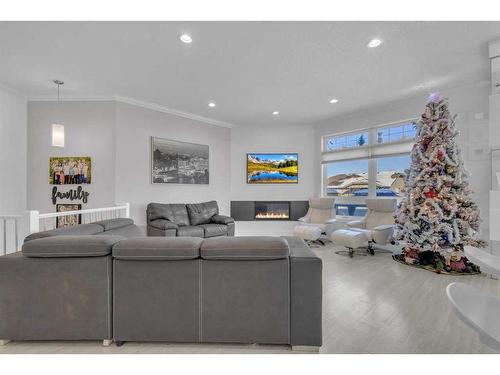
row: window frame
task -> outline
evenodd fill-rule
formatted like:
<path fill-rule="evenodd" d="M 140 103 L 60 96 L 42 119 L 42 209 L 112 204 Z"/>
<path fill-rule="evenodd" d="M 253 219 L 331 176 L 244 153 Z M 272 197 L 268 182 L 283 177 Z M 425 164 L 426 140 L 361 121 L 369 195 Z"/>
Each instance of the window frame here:
<path fill-rule="evenodd" d="M 322 152 L 328 152 L 326 153 L 335 152 L 340 152 L 348 150 L 359 149 L 366 148 L 370 146 L 371 133 L 367 130 L 369 129 L 362 129 L 362 130 L 351 132 L 353 131 L 342 133 L 341 133 L 323 137 L 323 142 Z M 366 134 L 367 135 L 367 139 L 364 145 L 353 147 L 348 147 L 342 148 L 335 150 L 328 150 L 328 148 L 327 144 L 330 139 L 335 138 L 339 138 L 344 136 L 355 135 L 362 135 Z"/>
<path fill-rule="evenodd" d="M 377 159 L 383 157 L 390 156 L 405 155 L 410 154 L 410 148 L 414 143 L 414 138 L 402 139 L 391 142 L 377 143 L 377 132 L 381 129 L 395 127 L 400 124 L 413 123 L 418 124 L 418 118 L 413 117 L 411 118 L 373 126 L 365 128 L 332 134 L 328 134 L 321 137 L 321 196 L 328 197 L 327 192 L 327 187 L 328 173 L 327 168 L 328 164 L 337 162 L 353 160 L 368 159 L 368 195 L 363 197 L 351 196 L 335 196 L 336 203 L 351 203 L 356 204 L 365 203 L 365 198 L 376 198 Z M 359 147 L 347 148 L 336 150 L 327 150 L 327 140 L 338 136 L 361 133 L 368 133 L 368 139 L 366 144 Z M 349 154 L 353 154 L 362 149 L 366 154 L 353 157 L 348 157 Z M 408 149 L 401 152 L 393 151 L 399 146 Z M 330 156 L 339 157 L 332 160 L 326 160 Z M 388 152 L 384 155 L 384 147 Z M 344 157 L 339 153 L 345 153 Z M 395 197 L 399 201 L 401 197 Z"/>
<path fill-rule="evenodd" d="M 412 141 L 413 143 L 414 138 L 400 139 L 394 141 L 384 142 L 381 143 L 377 142 L 378 137 L 378 133 L 380 130 L 394 128 L 398 126 L 399 125 L 405 125 L 410 123 L 414 123 L 416 126 L 418 122 L 418 119 L 408 119 L 410 120 L 396 122 L 375 127 L 373 132 L 374 138 L 372 147 L 376 147 L 395 144 L 402 143 L 406 143 L 410 141 Z M 404 134 L 404 132 L 401 133 Z"/>

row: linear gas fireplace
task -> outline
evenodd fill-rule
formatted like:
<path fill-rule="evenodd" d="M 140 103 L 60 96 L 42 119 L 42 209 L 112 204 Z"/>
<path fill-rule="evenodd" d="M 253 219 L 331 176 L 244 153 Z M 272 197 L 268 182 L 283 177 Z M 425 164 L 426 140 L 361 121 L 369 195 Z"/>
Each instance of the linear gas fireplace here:
<path fill-rule="evenodd" d="M 267 201 L 260 201 L 254 203 L 255 211 L 255 220 L 290 220 L 290 201 L 273 201 L 275 202 Z"/>

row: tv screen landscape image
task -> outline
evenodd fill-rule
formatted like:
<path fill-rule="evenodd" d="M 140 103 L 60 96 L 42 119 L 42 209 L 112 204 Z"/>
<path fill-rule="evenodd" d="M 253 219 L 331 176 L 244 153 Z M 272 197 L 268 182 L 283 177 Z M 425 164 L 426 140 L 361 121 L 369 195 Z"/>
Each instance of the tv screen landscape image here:
<path fill-rule="evenodd" d="M 249 153 L 247 156 L 247 183 L 252 184 L 261 184 L 298 183 L 298 153 Z"/>

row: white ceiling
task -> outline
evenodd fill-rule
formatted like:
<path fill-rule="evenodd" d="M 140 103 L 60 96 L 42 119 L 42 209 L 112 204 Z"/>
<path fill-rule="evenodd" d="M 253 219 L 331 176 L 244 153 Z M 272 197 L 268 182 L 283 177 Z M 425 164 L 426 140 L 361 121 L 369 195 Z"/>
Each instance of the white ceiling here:
<path fill-rule="evenodd" d="M 64 98 L 104 98 L 114 96 L 128 97 L 236 125 L 297 124 L 314 124 L 345 112 L 410 95 L 489 79 L 489 63 L 487 55 L 487 42 L 500 37 L 500 22 L 0 22 L 0 82 L 35 98 L 54 97 L 56 90 L 52 80 L 57 78 L 66 82 L 61 92 Z M 379 48 L 369 49 L 365 45 L 375 36 L 385 41 Z M 193 37 L 193 44 L 182 44 L 178 37 L 185 31 Z M 339 99 L 338 105 L 328 103 L 333 96 Z M 218 105 L 213 109 L 207 106 L 210 100 Z M 279 110 L 279 116 L 272 116 L 273 110 Z"/>

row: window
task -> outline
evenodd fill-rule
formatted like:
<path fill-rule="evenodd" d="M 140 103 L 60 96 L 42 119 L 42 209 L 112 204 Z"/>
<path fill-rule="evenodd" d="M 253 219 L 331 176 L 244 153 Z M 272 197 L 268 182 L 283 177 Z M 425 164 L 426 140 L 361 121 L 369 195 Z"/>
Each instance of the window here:
<path fill-rule="evenodd" d="M 410 154 L 417 131 L 417 120 L 410 119 L 389 124 L 356 131 L 346 134 L 324 136 L 322 140 L 323 148 L 321 157 L 323 186 L 323 194 L 337 197 L 336 202 L 337 214 L 351 216 L 363 216 L 366 211 L 364 205 L 366 197 L 401 197 L 406 183 L 406 171 L 410 166 Z"/>
<path fill-rule="evenodd" d="M 416 121 L 409 121 L 407 122 L 401 123 L 389 127 L 385 127 L 377 129 L 377 136 L 376 140 L 377 144 L 391 143 L 394 142 L 410 140 L 416 137 Z"/>
<path fill-rule="evenodd" d="M 329 196 L 358 196 L 364 192 L 368 193 L 368 159 L 362 160 L 351 160 L 334 162 L 327 164 L 327 183 L 326 194 Z"/>
<path fill-rule="evenodd" d="M 361 133 L 342 135 L 331 137 L 326 138 L 326 143 L 325 147 L 327 151 L 337 151 L 345 149 L 361 147 L 367 145 L 368 145 L 368 132 L 359 132 Z"/>
<path fill-rule="evenodd" d="M 410 166 L 410 154 L 403 155 L 382 157 L 377 159 L 376 192 L 376 196 L 393 196 L 400 197 L 404 194 L 402 191 L 405 186 L 406 178 L 406 171 Z"/>

